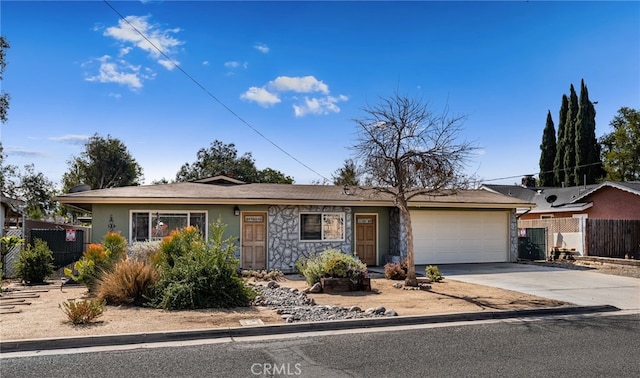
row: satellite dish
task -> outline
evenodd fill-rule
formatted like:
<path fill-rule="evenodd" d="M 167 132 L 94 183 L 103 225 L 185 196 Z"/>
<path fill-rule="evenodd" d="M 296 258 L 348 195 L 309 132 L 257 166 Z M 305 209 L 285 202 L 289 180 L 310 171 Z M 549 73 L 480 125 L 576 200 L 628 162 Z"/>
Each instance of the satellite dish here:
<path fill-rule="evenodd" d="M 556 201 L 557 200 L 557 196 L 555 195 L 550 195 L 546 197 L 546 201 L 549 203 L 552 203 Z"/>

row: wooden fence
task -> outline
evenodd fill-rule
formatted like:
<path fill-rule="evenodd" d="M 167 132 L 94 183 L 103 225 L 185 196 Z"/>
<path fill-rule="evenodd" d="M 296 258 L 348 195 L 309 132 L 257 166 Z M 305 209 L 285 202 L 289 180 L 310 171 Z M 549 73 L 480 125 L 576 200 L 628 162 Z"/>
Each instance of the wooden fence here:
<path fill-rule="evenodd" d="M 587 252 L 589 256 L 594 256 L 616 258 L 627 258 L 640 259 L 640 220 L 619 220 L 597 219 L 587 219 L 586 236 Z"/>

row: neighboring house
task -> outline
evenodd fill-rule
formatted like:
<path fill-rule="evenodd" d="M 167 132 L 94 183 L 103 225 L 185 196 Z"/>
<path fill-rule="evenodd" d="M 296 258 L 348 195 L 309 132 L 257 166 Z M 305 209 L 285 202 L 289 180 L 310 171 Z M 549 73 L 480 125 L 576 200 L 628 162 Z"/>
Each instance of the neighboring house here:
<path fill-rule="evenodd" d="M 522 185 L 483 185 L 482 189 L 506 195 L 536 204 L 535 208 L 522 208 L 517 210 L 520 232 L 536 240 L 546 240 L 546 252 L 550 254 L 554 250 L 563 250 L 582 255 L 611 256 L 622 256 L 633 252 L 636 242 L 633 235 L 637 226 L 632 225 L 640 219 L 640 182 L 604 182 L 600 184 L 585 185 L 572 187 L 544 187 L 526 186 L 531 180 L 525 178 Z M 545 230 L 546 238 L 539 236 L 534 237 L 532 233 L 541 232 Z"/>
<path fill-rule="evenodd" d="M 92 212 L 93 241 L 97 242 L 110 230 L 120 231 L 129 242 L 161 239 L 172 231 L 192 224 L 206 231 L 209 224 L 219 219 L 227 225 L 226 236 L 237 237 L 242 268 L 293 270 L 295 262 L 300 258 L 332 248 L 356 255 L 368 265 L 383 265 L 389 255 L 402 255 L 406 250 L 399 214 L 391 197 L 360 188 L 318 185 L 246 184 L 236 180 L 220 176 L 192 182 L 93 190 L 61 195 L 55 199 L 62 203 Z M 436 264 L 516 261 L 517 257 L 517 243 L 516 208 L 529 208 L 534 205 L 522 200 L 482 190 L 470 190 L 447 196 L 424 196 L 410 201 L 416 264 Z"/>
<path fill-rule="evenodd" d="M 482 188 L 495 193 L 500 193 L 532 203 L 537 205 L 532 209 L 523 208 L 518 211 L 519 218 L 523 220 L 534 219 L 567 218 L 576 218 L 580 217 L 594 219 L 627 219 L 636 220 L 640 219 L 640 182 L 611 182 L 607 181 L 600 184 L 596 184 L 570 187 L 540 187 L 509 185 L 483 185 Z"/>
<path fill-rule="evenodd" d="M 23 201 L 6 197 L 4 196 L 0 196 L 0 223 L 2 226 L 2 234 L 0 236 L 4 236 L 5 232 L 10 229 L 21 230 L 22 226 L 23 218 L 23 211 L 25 204 Z"/>

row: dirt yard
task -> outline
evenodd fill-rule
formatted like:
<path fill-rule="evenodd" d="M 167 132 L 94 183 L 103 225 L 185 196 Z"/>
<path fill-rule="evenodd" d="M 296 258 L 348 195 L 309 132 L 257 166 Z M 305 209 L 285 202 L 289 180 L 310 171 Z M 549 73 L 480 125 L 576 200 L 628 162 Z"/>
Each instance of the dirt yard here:
<path fill-rule="evenodd" d="M 47 285 L 27 287 L 12 283 L 8 286 L 12 294 L 4 293 L 0 300 L 0 338 L 4 341 L 9 340 L 94 335 L 114 334 L 229 327 L 242 327 L 241 321 L 248 321 L 253 325 L 258 318 L 265 324 L 277 324 L 284 323 L 281 317 L 271 310 L 260 307 L 237 308 L 228 310 L 165 311 L 148 308 L 117 306 L 108 306 L 103 316 L 92 324 L 84 326 L 72 326 L 58 305 L 68 300 L 86 298 L 86 289 L 82 286 L 60 286 L 60 280 Z M 431 291 L 398 289 L 391 285 L 403 281 L 390 281 L 379 276 L 372 278 L 372 291 L 335 294 L 309 294 L 317 303 L 346 306 L 358 306 L 363 309 L 380 306 L 395 310 L 400 316 L 415 315 L 564 306 L 568 304 L 552 300 L 495 288 L 465 283 L 447 279 L 439 283 L 433 283 Z M 301 276 L 289 275 L 278 283 L 282 286 L 303 289 L 308 286 Z"/>

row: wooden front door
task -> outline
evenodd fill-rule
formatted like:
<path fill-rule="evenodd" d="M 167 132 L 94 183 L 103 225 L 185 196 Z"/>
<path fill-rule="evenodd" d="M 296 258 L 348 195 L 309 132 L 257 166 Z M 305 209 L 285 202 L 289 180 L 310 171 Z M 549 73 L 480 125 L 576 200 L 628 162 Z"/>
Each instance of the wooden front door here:
<path fill-rule="evenodd" d="M 377 228 L 376 215 L 357 215 L 355 216 L 356 230 L 356 254 L 362 262 L 370 266 L 373 265 L 373 266 L 377 265 L 377 237 L 376 232 Z"/>
<path fill-rule="evenodd" d="M 267 269 L 267 262 L 266 233 L 267 235 L 266 213 L 262 212 L 242 212 L 242 234 L 241 257 L 241 267 L 244 269 L 258 270 Z"/>

